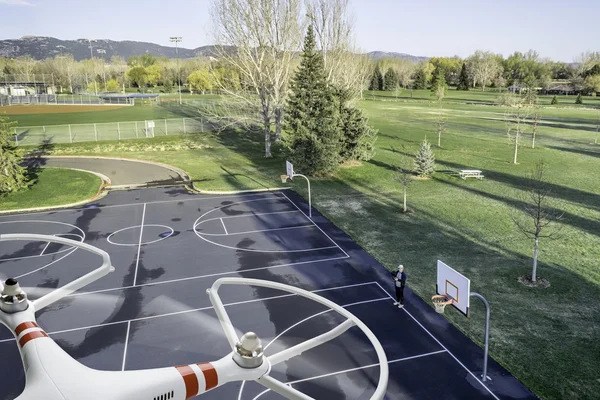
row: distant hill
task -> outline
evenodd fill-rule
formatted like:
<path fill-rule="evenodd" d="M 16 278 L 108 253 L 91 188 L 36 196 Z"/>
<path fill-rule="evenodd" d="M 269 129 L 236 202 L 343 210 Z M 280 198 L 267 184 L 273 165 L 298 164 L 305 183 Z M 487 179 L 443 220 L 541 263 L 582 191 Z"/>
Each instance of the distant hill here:
<path fill-rule="evenodd" d="M 90 58 L 90 44 L 86 39 L 70 40 L 62 40 L 50 37 L 26 36 L 21 38 L 0 40 L 0 57 L 14 58 L 29 55 L 33 58 L 40 60 L 62 54 L 72 54 L 77 61 Z M 120 56 L 126 59 L 134 55 L 151 54 L 157 57 L 163 57 L 174 58 L 178 56 L 182 58 L 192 58 L 198 56 L 216 56 L 215 47 L 210 45 L 191 49 L 178 47 L 178 54 L 175 47 L 163 46 L 152 43 L 132 41 L 116 41 L 103 39 L 92 41 L 92 48 L 94 56 L 104 58 L 108 61 L 112 56 Z M 367 54 L 374 60 L 382 58 L 401 58 L 419 62 L 427 60 L 427 57 L 420 57 L 402 53 L 374 51 Z"/>
<path fill-rule="evenodd" d="M 412 55 L 403 53 L 391 52 L 375 51 L 367 53 L 372 59 L 377 60 L 383 58 L 400 58 L 410 60 L 416 62 L 420 62 L 427 61 L 430 57 L 416 56 Z"/>
<path fill-rule="evenodd" d="M 70 40 L 61 40 L 49 37 L 28 36 L 18 39 L 12 39 L 0 40 L 0 56 L 10 58 L 28 55 L 39 60 L 62 54 L 72 54 L 76 60 L 90 58 L 90 44 L 86 39 Z M 176 54 L 176 48 L 144 42 L 128 41 L 96 40 L 92 42 L 92 48 L 95 57 L 102 57 L 109 61 L 112 56 L 120 56 L 126 59 L 131 56 L 144 54 L 148 53 L 158 57 L 164 56 L 170 58 L 178 56 L 182 58 L 192 58 L 199 55 L 204 56 L 214 56 L 214 46 L 205 46 L 194 49 L 188 49 L 179 47 Z"/>

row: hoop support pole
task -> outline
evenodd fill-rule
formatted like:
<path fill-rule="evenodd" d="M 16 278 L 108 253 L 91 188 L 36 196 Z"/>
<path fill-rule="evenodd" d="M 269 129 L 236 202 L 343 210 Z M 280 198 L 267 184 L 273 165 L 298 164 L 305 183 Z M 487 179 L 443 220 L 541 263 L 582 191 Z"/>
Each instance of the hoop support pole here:
<path fill-rule="evenodd" d="M 479 298 L 484 304 L 486 308 L 486 314 L 485 333 L 484 356 L 484 365 L 483 369 L 482 382 L 484 382 L 487 380 L 492 380 L 487 375 L 488 354 L 489 340 L 490 311 L 489 304 L 485 298 L 481 295 L 475 292 L 470 292 L 469 295 L 473 297 Z"/>

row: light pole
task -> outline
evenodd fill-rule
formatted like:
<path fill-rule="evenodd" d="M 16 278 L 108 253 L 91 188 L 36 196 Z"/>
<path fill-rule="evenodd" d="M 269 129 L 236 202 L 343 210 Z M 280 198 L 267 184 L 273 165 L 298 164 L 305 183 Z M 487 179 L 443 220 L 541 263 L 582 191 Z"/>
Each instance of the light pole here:
<path fill-rule="evenodd" d="M 90 50 L 90 60 L 92 63 L 93 70 L 93 74 L 95 75 L 95 65 L 93 59 L 93 50 L 92 41 L 96 41 L 97 40 L 88 39 Z M 93 76 L 94 85 L 95 89 L 95 95 L 99 94 L 98 93 L 97 87 L 97 83 L 95 77 L 96 76 Z"/>
<path fill-rule="evenodd" d="M 181 87 L 180 82 L 180 76 L 179 59 L 177 55 L 177 61 L 178 77 L 178 81 L 179 101 L 180 106 L 182 103 Z M 176 46 L 176 54 L 178 54 L 178 43 L 182 41 L 182 37 L 170 37 L 170 42 L 175 42 Z"/>
<path fill-rule="evenodd" d="M 104 88 L 104 92 L 107 92 L 106 85 L 105 66 L 105 60 L 104 56 L 102 57 L 103 65 L 102 72 L 103 76 Z M 106 54 L 106 50 L 104 49 L 97 49 L 97 52 L 100 54 Z"/>

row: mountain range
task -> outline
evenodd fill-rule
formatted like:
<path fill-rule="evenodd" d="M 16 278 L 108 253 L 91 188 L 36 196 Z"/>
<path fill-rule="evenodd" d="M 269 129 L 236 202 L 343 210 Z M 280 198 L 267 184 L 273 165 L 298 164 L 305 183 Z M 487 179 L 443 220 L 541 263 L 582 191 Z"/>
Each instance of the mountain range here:
<path fill-rule="evenodd" d="M 62 40 L 50 37 L 32 36 L 26 36 L 21 38 L 0 40 L 0 57 L 14 58 L 28 55 L 37 60 L 54 57 L 63 54 L 72 54 L 75 60 L 90 58 L 91 53 L 96 57 L 104 58 L 108 61 L 114 56 L 119 56 L 127 59 L 133 55 L 151 54 L 157 57 L 179 58 L 192 58 L 198 56 L 215 56 L 215 46 L 209 45 L 192 49 L 164 46 L 146 42 L 130 41 L 116 41 L 103 39 L 88 41 L 88 39 Z M 374 51 L 367 54 L 375 60 L 382 58 L 402 58 L 418 62 L 427 60 L 427 57 L 420 57 L 402 53 Z"/>

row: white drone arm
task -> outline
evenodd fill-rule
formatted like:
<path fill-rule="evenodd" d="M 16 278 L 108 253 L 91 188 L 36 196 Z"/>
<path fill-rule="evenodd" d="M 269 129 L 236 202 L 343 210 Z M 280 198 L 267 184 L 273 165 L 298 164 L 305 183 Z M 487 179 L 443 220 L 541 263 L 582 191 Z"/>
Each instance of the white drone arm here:
<path fill-rule="evenodd" d="M 70 246 L 83 249 L 102 256 L 102 265 L 89 273 L 39 298 L 31 302 L 36 310 L 40 310 L 49 305 L 55 302 L 104 276 L 110 272 L 114 271 L 114 267 L 111 264 L 110 257 L 108 253 L 96 247 L 84 243 L 61 237 L 50 235 L 26 234 L 1 234 L 0 241 L 19 240 L 31 240 L 64 244 Z"/>

